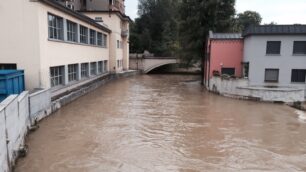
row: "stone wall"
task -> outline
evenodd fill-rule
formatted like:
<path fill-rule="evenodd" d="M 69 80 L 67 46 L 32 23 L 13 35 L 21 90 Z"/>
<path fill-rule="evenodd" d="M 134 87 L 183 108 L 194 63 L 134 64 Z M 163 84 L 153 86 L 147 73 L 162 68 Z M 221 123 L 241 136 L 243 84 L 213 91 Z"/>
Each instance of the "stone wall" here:
<path fill-rule="evenodd" d="M 210 79 L 210 85 L 208 89 L 213 92 L 220 94 L 224 96 L 242 99 L 248 99 L 261 101 L 274 102 L 281 102 L 288 103 L 301 102 L 305 101 L 304 94 L 304 89 L 291 87 L 279 87 L 271 88 L 259 86 L 249 86 L 249 83 L 247 79 L 223 79 L 220 77 L 214 77 Z"/>

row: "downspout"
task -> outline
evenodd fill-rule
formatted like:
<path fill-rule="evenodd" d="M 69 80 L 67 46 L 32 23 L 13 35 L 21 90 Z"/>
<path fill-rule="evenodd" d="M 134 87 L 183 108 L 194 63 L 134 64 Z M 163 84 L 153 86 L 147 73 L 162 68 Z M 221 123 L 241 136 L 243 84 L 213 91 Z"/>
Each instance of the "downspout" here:
<path fill-rule="evenodd" d="M 210 40 L 209 45 L 210 53 L 208 55 L 208 88 L 210 88 L 210 70 L 211 56 L 211 46 L 212 42 L 210 38 L 209 42 Z"/>

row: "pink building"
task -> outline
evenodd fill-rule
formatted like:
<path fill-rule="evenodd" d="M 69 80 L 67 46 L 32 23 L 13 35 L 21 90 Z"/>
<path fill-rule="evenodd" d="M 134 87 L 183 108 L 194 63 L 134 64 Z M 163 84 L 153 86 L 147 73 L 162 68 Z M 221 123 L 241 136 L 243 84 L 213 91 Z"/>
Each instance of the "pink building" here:
<path fill-rule="evenodd" d="M 208 41 L 207 52 L 207 56 L 204 62 L 204 76 L 205 84 L 207 85 L 209 84 L 209 80 L 212 76 L 217 75 L 227 74 L 231 76 L 240 77 L 242 76 L 242 72 L 243 50 L 243 39 L 240 34 L 234 33 L 216 33 L 210 32 Z"/>

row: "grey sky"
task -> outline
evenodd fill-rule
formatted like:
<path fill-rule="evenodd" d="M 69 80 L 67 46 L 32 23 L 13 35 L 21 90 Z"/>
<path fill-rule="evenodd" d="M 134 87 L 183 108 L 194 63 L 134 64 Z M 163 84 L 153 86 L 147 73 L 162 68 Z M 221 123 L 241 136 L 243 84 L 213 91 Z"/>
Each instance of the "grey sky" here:
<path fill-rule="evenodd" d="M 269 23 L 273 21 L 279 24 L 293 24 L 297 23 L 304 24 L 306 23 L 306 0 L 236 0 L 236 8 L 237 12 L 242 12 L 247 10 L 251 10 L 259 12 L 263 18 L 263 23 Z M 126 13 L 133 19 L 137 17 L 137 10 L 138 0 L 126 0 L 125 4 L 126 6 Z"/>

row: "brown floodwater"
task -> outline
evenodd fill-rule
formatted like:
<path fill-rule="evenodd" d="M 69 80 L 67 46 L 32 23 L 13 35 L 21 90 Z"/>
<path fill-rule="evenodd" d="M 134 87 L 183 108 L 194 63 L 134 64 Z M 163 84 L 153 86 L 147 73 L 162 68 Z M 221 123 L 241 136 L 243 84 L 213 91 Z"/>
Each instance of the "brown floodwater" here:
<path fill-rule="evenodd" d="M 284 171 L 288 172 L 301 171 L 306 171 L 306 122 L 292 108 L 282 105 L 230 99 L 208 93 L 194 80 L 196 76 L 154 75 L 143 75 L 130 78 L 122 79 L 109 83 L 68 105 L 40 123 L 40 129 L 28 136 L 29 153 L 27 157 L 19 160 L 16 170 L 18 172 L 192 172 L 215 171 Z"/>

